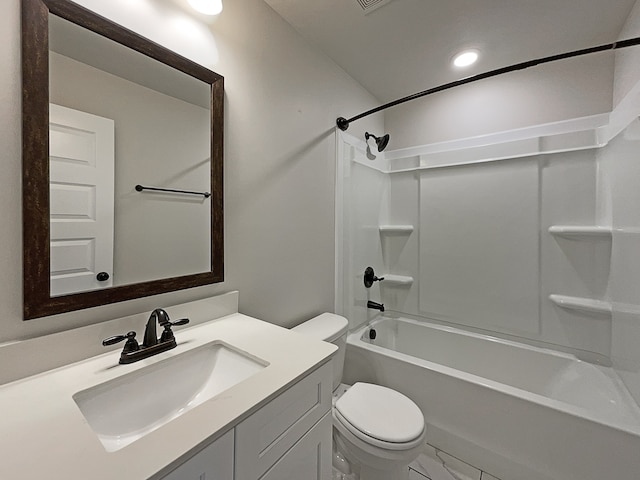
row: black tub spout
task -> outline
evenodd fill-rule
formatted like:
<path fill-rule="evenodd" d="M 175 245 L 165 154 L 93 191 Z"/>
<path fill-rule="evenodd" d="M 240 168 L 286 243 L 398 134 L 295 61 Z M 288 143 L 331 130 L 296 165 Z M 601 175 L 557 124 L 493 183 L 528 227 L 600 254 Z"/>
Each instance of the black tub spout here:
<path fill-rule="evenodd" d="M 384 304 L 379 303 L 369 300 L 367 303 L 367 308 L 379 310 L 380 312 L 384 312 L 385 311 Z"/>

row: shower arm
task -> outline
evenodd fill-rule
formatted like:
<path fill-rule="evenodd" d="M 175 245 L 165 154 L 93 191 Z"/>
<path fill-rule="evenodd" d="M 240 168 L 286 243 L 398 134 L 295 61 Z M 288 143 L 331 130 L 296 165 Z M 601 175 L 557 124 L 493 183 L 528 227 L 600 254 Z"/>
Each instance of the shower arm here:
<path fill-rule="evenodd" d="M 547 63 L 588 54 L 640 45 L 640 37 L 633 38 L 590 48 L 573 51 L 523 62 L 482 73 L 438 86 L 398 99 L 367 111 L 348 119 L 341 117 L 337 118 L 336 123 L 337 127 L 343 131 L 347 130 L 351 122 L 392 107 L 432 94 L 481 80 Z"/>

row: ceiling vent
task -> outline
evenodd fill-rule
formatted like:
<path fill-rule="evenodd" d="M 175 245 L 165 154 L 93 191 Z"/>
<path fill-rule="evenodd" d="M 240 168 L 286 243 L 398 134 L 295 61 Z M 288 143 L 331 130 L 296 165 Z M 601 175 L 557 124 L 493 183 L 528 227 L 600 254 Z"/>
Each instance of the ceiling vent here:
<path fill-rule="evenodd" d="M 393 0 L 357 0 L 357 4 L 358 3 L 362 9 L 365 15 L 366 15 L 379 8 L 391 2 Z"/>

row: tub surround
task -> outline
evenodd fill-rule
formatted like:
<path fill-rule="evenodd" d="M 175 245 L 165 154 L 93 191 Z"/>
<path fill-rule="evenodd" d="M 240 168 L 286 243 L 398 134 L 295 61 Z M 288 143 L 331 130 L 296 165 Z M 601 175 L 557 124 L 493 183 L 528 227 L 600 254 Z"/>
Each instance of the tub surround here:
<path fill-rule="evenodd" d="M 637 169 L 634 161 L 639 136 L 640 82 L 633 87 L 611 113 L 386 152 L 378 165 L 369 165 L 362 152 L 361 141 L 342 133 L 338 161 L 344 174 L 337 202 L 338 235 L 336 311 L 349 317 L 351 329 L 371 320 L 375 313 L 364 308 L 369 297 L 385 304 L 385 309 L 414 318 L 418 317 L 504 338 L 563 351 L 590 362 L 614 366 L 638 402 L 640 390 L 636 312 L 629 318 L 624 312 L 638 303 L 632 286 L 638 283 L 631 265 L 636 247 L 624 239 L 637 237 Z M 370 265 L 383 274 L 401 275 L 414 281 L 404 285 L 382 282 L 365 291 L 360 275 L 362 265 Z"/>
<path fill-rule="evenodd" d="M 4 460 L 0 464 L 0 478 L 82 478 L 90 471 L 93 480 L 161 478 L 205 446 L 221 436 L 304 376 L 331 358 L 336 347 L 319 341 L 301 336 L 285 329 L 236 312 L 219 317 L 211 316 L 208 321 L 175 331 L 178 348 L 129 365 L 118 365 L 119 349 L 0 386 L 0 407 L 4 413 L 0 426 L 4 434 L 0 439 Z M 76 393 L 212 342 L 221 341 L 263 361 L 267 366 L 243 381 L 121 449 L 111 453 L 107 452 L 72 398 Z M 158 384 L 157 396 L 172 387 Z M 173 309 L 189 311 L 189 303 Z M 58 335 L 72 338 L 77 331 Z"/>

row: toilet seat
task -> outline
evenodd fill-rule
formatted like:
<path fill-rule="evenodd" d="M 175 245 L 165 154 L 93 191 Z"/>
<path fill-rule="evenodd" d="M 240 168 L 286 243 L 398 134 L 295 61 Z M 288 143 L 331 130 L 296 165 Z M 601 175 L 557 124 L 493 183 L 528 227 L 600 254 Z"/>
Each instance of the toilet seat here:
<path fill-rule="evenodd" d="M 345 428 L 355 436 L 366 443 L 390 450 L 403 450 L 412 448 L 421 442 L 424 430 L 424 418 L 421 411 L 413 401 L 397 391 L 378 385 L 358 382 L 346 391 L 335 403 L 334 416 Z"/>

